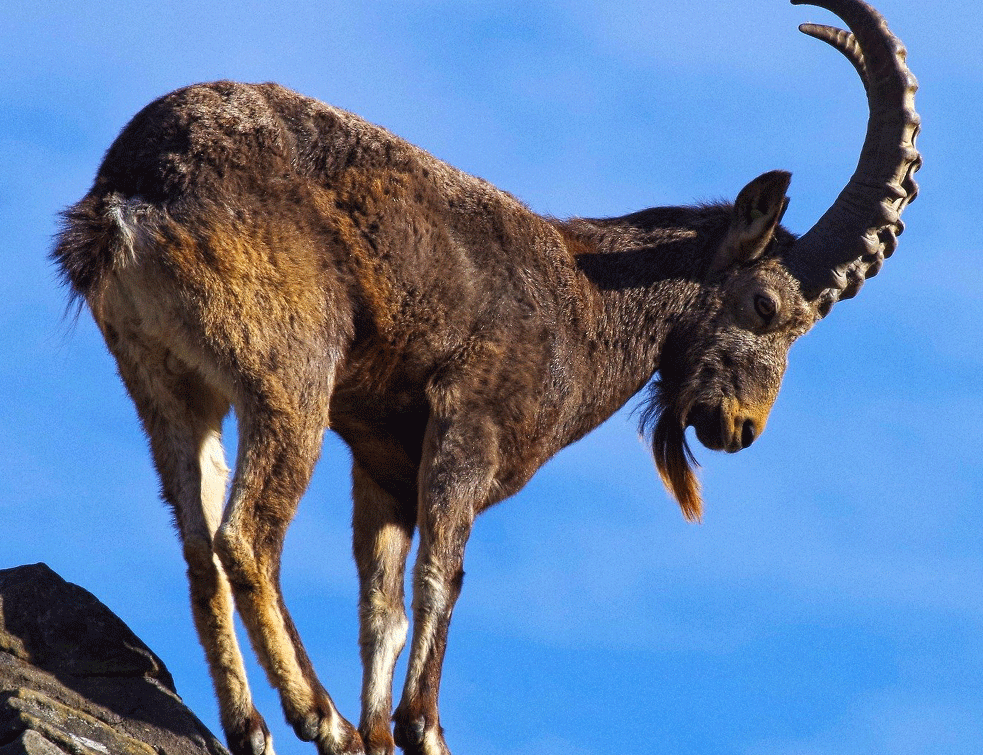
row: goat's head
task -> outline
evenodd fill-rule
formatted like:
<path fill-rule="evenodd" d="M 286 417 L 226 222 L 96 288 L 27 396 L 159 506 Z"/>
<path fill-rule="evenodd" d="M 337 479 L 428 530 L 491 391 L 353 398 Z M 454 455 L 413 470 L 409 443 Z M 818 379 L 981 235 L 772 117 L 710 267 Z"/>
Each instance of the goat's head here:
<path fill-rule="evenodd" d="M 798 239 L 779 225 L 787 201 L 788 173 L 776 171 L 759 176 L 742 190 L 730 211 L 729 227 L 723 232 L 701 287 L 701 321 L 688 322 L 684 316 L 670 331 L 663 349 L 660 376 L 641 420 L 651 428 L 653 449 L 659 472 L 689 519 L 699 519 L 702 504 L 684 432 L 692 425 L 701 444 L 716 450 L 737 451 L 748 446 L 761 434 L 782 380 L 791 343 L 827 314 L 837 301 L 854 296 L 866 278 L 874 275 L 894 249 L 903 227 L 898 215 L 918 192 L 912 175 L 922 161 L 913 143 L 920 127 L 913 100 L 917 84 L 905 64 L 905 50 L 878 13 L 866 5 L 845 0 L 811 0 L 843 17 L 853 33 L 823 26 L 802 25 L 801 30 L 838 48 L 854 65 L 866 86 L 870 115 L 866 139 L 856 171 L 838 199 L 809 232 Z"/>

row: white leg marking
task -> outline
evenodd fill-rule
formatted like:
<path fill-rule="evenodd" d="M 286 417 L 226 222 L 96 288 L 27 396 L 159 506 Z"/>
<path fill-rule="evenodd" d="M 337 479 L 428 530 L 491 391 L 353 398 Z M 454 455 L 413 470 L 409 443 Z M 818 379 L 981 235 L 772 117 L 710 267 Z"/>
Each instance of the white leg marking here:
<path fill-rule="evenodd" d="M 412 651 L 404 689 L 404 700 L 409 699 L 417 692 L 424 666 L 432 651 L 439 623 L 449 607 L 450 598 L 442 571 L 439 567 L 432 565 L 418 565 L 415 571 L 414 590 L 414 613 L 415 621 Z"/>
<path fill-rule="evenodd" d="M 365 709 L 364 713 L 368 716 L 382 715 L 388 718 L 391 713 L 389 709 L 392 689 L 392 673 L 399 655 L 404 647 L 409 623 L 401 606 L 394 606 L 383 596 L 374 591 L 370 597 L 368 626 L 366 628 L 371 639 L 369 653 L 371 660 L 369 672 L 365 677 L 365 686 L 363 693 Z"/>

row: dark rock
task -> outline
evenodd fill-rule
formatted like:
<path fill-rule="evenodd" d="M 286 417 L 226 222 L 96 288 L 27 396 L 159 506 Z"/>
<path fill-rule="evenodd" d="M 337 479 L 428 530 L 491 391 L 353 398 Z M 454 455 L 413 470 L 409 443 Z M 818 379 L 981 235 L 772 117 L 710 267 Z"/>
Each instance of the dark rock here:
<path fill-rule="evenodd" d="M 43 564 L 0 570 L 0 755 L 227 755 L 227 751 L 182 702 L 162 661 L 111 611 L 84 589 L 66 582 Z"/>

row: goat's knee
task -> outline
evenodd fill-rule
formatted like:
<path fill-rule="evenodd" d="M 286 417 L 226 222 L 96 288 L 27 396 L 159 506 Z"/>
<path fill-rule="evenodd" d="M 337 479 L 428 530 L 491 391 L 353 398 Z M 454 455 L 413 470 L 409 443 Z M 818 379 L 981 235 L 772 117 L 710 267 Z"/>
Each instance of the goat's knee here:
<path fill-rule="evenodd" d="M 364 652 L 374 654 L 380 651 L 383 645 L 388 652 L 398 655 L 404 645 L 408 629 L 408 620 L 401 600 L 392 598 L 377 591 L 372 591 L 360 604 L 360 633 L 359 640 Z"/>
<path fill-rule="evenodd" d="M 216 569 L 211 539 L 204 535 L 184 535 L 182 543 L 183 556 L 188 567 L 188 573 L 190 580 L 212 578 L 212 574 Z"/>
<path fill-rule="evenodd" d="M 218 530 L 213 540 L 213 551 L 218 558 L 237 596 L 242 591 L 252 592 L 258 589 L 263 580 L 262 567 L 250 537 L 246 536 L 239 527 L 224 523 Z"/>

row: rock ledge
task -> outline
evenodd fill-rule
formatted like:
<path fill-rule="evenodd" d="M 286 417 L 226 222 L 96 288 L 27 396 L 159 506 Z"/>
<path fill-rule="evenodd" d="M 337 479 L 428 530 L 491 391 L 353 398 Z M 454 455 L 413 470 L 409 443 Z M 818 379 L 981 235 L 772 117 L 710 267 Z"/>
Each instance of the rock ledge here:
<path fill-rule="evenodd" d="M 228 755 L 227 751 L 180 699 L 164 664 L 118 617 L 88 592 L 63 580 L 44 564 L 0 570 L 0 755 Z"/>

